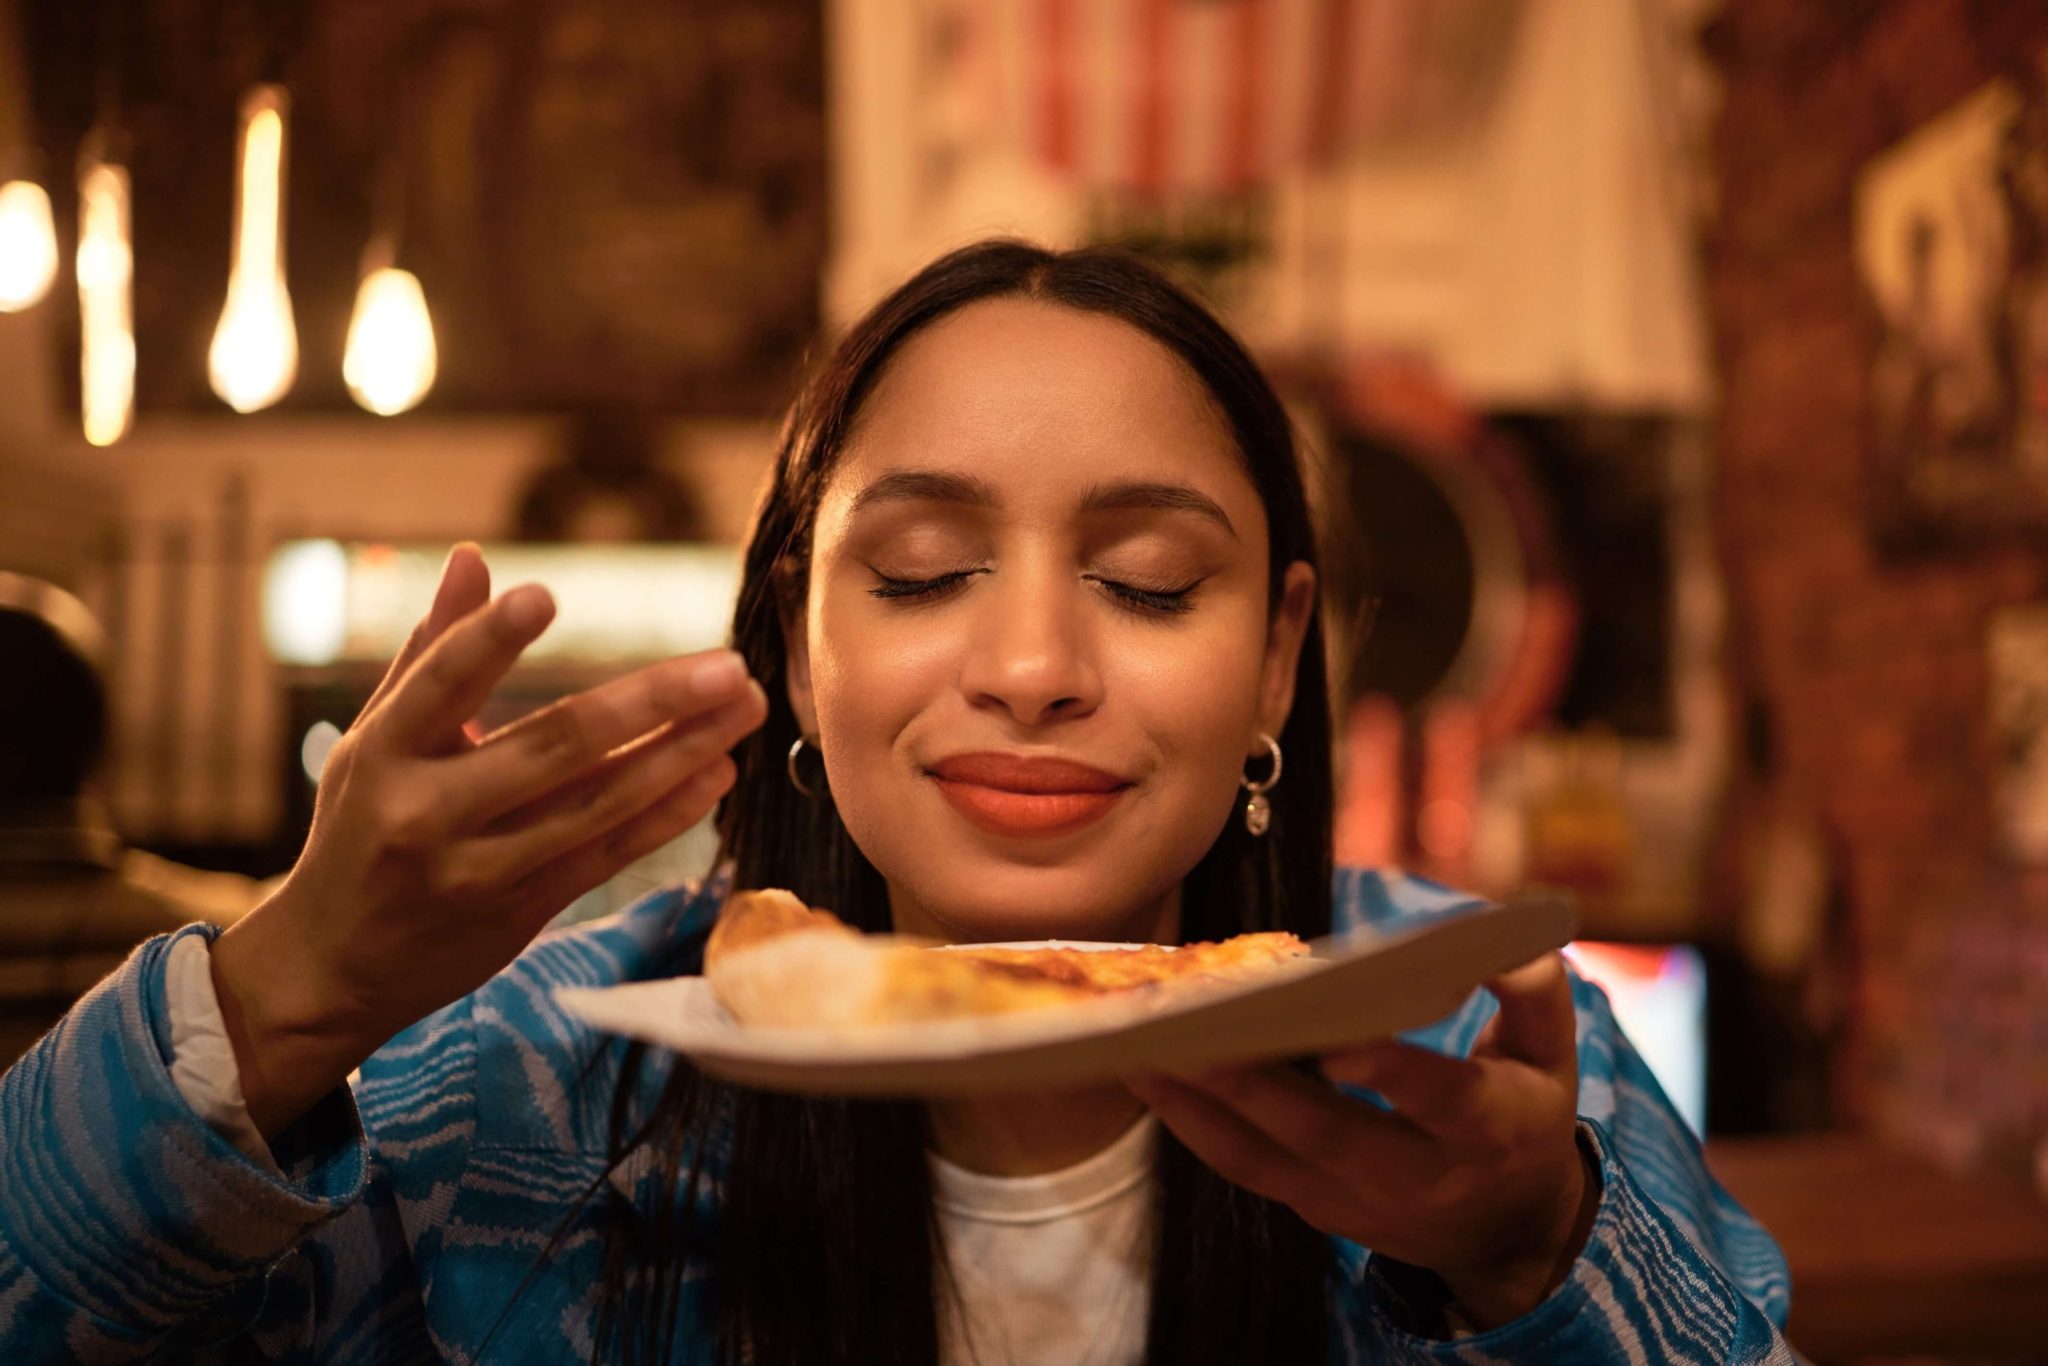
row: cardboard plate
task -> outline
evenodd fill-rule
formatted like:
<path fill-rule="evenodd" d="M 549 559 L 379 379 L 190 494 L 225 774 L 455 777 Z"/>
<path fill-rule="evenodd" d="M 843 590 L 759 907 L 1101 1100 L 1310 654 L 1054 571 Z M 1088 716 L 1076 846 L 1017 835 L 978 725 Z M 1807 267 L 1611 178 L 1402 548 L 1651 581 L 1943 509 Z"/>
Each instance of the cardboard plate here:
<path fill-rule="evenodd" d="M 1361 931 L 1316 942 L 1311 957 L 1263 981 L 1179 993 L 1164 1001 L 1125 998 L 997 1016 L 855 1030 L 752 1029 L 733 1020 L 699 976 L 596 988 L 557 988 L 555 998 L 568 1010 L 601 1029 L 686 1053 L 708 1074 L 776 1091 L 843 1096 L 920 1096 L 1015 1092 L 1090 1084 L 1137 1072 L 1311 1055 L 1369 1041 L 1444 1018 L 1483 980 L 1564 945 L 1573 933 L 1573 912 L 1563 900 L 1536 897 L 1445 913 L 1412 927 Z M 1109 951 L 1120 945 L 1067 945 Z"/>

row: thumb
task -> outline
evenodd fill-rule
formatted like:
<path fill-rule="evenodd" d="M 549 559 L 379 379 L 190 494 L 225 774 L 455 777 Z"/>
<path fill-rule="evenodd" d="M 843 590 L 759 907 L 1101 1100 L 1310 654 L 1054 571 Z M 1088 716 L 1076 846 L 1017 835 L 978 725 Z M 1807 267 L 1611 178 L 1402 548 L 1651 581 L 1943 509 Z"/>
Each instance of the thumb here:
<path fill-rule="evenodd" d="M 1482 1034 L 1475 1052 L 1483 1051 L 1524 1062 L 1554 1073 L 1576 1072 L 1576 1015 L 1562 955 L 1553 952 L 1489 980 L 1486 985 L 1499 1004 L 1499 1011 Z"/>

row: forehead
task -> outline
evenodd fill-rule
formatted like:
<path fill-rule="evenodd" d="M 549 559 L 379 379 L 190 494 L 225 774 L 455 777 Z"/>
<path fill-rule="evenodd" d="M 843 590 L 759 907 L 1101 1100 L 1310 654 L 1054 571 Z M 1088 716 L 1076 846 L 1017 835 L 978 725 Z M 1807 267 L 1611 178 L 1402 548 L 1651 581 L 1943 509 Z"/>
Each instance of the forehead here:
<path fill-rule="evenodd" d="M 881 471 L 909 466 L 968 472 L 1014 498 L 1126 478 L 1196 483 L 1218 500 L 1258 503 L 1227 422 L 1200 379 L 1180 358 L 1144 331 L 1114 318 L 1033 300 L 1007 298 L 973 303 L 935 323 L 903 345 L 864 404 L 832 482 L 832 493 L 858 487 Z"/>

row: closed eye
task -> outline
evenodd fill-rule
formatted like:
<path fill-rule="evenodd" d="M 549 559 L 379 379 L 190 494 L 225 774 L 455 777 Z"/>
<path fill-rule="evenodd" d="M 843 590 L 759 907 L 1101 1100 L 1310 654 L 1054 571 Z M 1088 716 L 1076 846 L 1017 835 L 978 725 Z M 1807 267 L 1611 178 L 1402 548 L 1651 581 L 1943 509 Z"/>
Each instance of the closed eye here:
<path fill-rule="evenodd" d="M 1192 595 L 1200 583 L 1199 579 L 1176 588 L 1152 589 L 1096 576 L 1088 576 L 1100 585 L 1121 605 L 1146 612 L 1165 614 L 1184 613 L 1193 609 Z"/>
<path fill-rule="evenodd" d="M 1193 609 L 1192 595 L 1202 581 L 1196 580 L 1180 587 L 1158 589 L 1148 588 L 1098 576 L 1085 576 L 1102 587 L 1120 606 L 1141 612 L 1170 615 L 1184 613 Z M 936 601 L 958 590 L 974 575 L 990 572 L 984 568 L 954 571 L 926 578 L 898 578 L 875 571 L 880 583 L 868 591 L 878 599 L 908 602 Z"/>
<path fill-rule="evenodd" d="M 936 599 L 946 595 L 964 584 L 967 579 L 986 570 L 975 569 L 954 571 L 928 578 L 896 578 L 874 570 L 880 583 L 869 591 L 874 597 L 890 600 L 923 601 Z"/>

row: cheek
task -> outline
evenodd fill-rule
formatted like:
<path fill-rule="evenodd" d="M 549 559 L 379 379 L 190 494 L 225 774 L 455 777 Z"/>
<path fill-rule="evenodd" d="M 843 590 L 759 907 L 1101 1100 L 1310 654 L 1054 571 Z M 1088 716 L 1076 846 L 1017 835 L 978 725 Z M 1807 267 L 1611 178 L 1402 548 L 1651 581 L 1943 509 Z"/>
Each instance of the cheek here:
<path fill-rule="evenodd" d="M 840 605 L 829 595 L 813 603 L 810 632 L 811 682 L 818 727 L 834 785 L 842 805 L 865 779 L 879 776 L 872 766 L 916 715 L 927 708 L 957 674 L 958 643 L 951 631 L 928 624 L 917 630 L 879 618 L 862 604 Z"/>
<path fill-rule="evenodd" d="M 1191 800 L 1212 803 L 1240 771 L 1256 723 L 1262 654 L 1257 637 L 1260 624 L 1249 613 L 1241 620 L 1206 622 L 1204 629 L 1179 632 L 1165 629 L 1152 641 L 1132 641 L 1112 662 L 1113 689 L 1123 711 L 1152 738 L 1163 762 L 1162 776 Z"/>
<path fill-rule="evenodd" d="M 812 693 L 831 802 L 854 841 L 892 885 L 912 881 L 949 861 L 921 830 L 919 777 L 900 747 L 908 734 L 925 733 L 933 713 L 950 714 L 945 702 L 956 690 L 962 641 L 956 626 L 931 619 L 914 626 L 881 617 L 859 602 L 843 604 L 835 614 L 830 595 L 813 605 L 810 643 Z"/>

